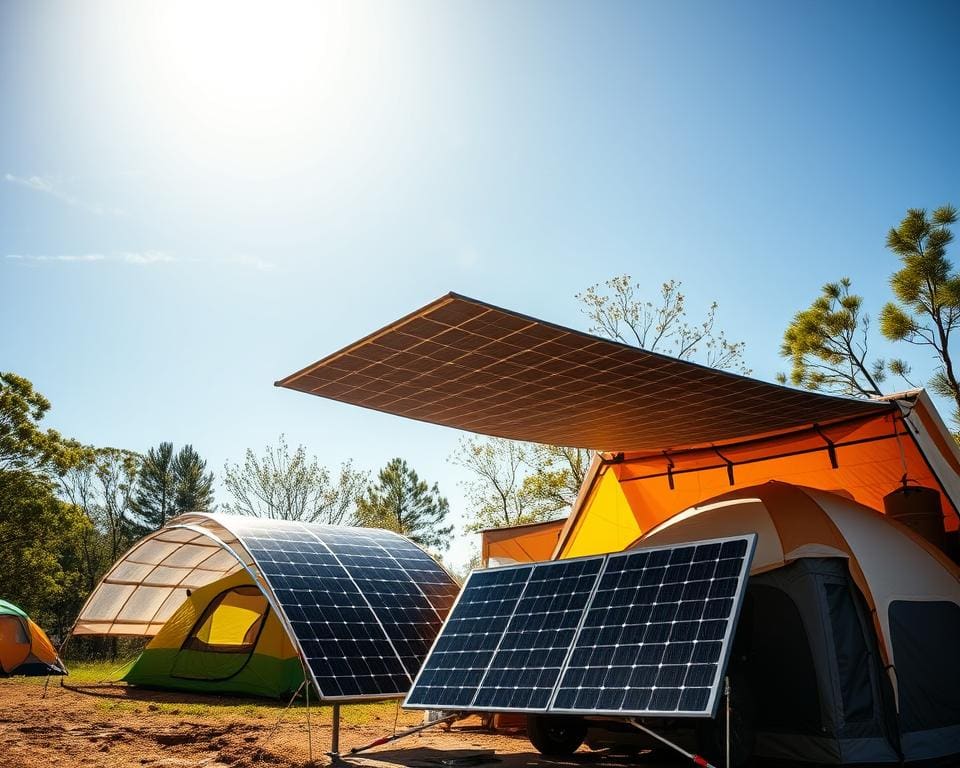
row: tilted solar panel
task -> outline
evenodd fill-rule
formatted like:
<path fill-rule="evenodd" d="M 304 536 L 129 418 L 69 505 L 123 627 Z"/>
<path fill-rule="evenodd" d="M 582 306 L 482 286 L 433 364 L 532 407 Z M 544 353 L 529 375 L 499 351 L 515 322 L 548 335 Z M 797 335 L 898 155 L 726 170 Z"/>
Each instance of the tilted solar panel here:
<path fill-rule="evenodd" d="M 757 538 L 751 535 L 600 556 L 479 571 L 470 576 L 404 704 L 408 707 L 467 710 L 610 714 L 621 716 L 713 716 Z"/>
<path fill-rule="evenodd" d="M 440 566 L 414 544 L 390 532 L 308 524 L 236 518 L 230 525 L 266 578 L 291 627 L 291 639 L 299 645 L 323 700 L 347 700 L 399 696 L 407 691 L 454 598 L 458 587 Z"/>

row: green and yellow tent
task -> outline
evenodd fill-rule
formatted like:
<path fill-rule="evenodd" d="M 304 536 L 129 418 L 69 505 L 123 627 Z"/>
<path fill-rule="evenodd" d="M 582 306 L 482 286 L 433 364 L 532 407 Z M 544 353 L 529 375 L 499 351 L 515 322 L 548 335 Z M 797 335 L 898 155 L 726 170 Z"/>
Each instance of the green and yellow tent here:
<path fill-rule="evenodd" d="M 246 694 L 279 698 L 297 689 L 303 681 L 303 668 L 286 631 L 264 595 L 246 570 L 242 570 L 193 591 L 154 637 L 124 677 L 127 682 L 152 687 L 212 693 Z"/>
<path fill-rule="evenodd" d="M 24 675 L 28 676 L 51 675 L 65 675 L 67 672 L 51 642 L 43 630 L 30 619 L 27 614 L 18 607 L 4 600 L 0 600 L 0 676 Z"/>

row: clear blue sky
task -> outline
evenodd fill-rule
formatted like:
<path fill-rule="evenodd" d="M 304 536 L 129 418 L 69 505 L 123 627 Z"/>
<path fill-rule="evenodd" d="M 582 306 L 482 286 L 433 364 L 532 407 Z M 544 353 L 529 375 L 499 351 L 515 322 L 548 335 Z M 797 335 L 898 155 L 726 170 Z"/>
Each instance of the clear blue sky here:
<path fill-rule="evenodd" d="M 271 382 L 450 290 L 565 324 L 587 327 L 573 296 L 591 284 L 626 271 L 648 285 L 651 296 L 665 278 L 682 279 L 694 316 L 716 298 L 727 337 L 746 340 L 748 365 L 763 379 L 786 367 L 776 354 L 784 326 L 826 281 L 848 274 L 877 313 L 896 262 L 883 246 L 885 232 L 910 208 L 960 202 L 960 4 L 949 2 L 412 2 L 408 3 L 56 2 L 0 0 L 0 366 L 28 376 L 55 404 L 48 424 L 89 443 L 144 450 L 162 440 L 192 442 L 215 470 L 285 433 L 333 466 L 346 457 L 372 470 L 399 454 L 448 494 L 458 515 L 464 510 L 458 474 L 447 462 L 458 433 L 277 389 Z"/>

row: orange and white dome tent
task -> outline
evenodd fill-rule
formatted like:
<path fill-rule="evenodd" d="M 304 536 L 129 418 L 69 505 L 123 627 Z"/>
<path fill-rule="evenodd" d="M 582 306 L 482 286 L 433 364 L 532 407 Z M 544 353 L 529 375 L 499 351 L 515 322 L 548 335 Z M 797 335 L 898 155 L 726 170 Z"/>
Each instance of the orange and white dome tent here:
<path fill-rule="evenodd" d="M 4 600 L 0 600 L 0 677 L 19 675 L 66 675 L 66 670 L 49 639 L 42 629 L 30 619 L 26 613 L 16 606 Z"/>
<path fill-rule="evenodd" d="M 843 763 L 925 759 L 960 753 L 960 661 L 954 645 L 960 636 L 960 569 L 930 543 L 877 511 L 835 493 L 778 482 L 772 482 L 723 494 L 671 517 L 642 536 L 635 544 L 649 546 L 752 532 L 759 534 L 750 583 L 756 610 L 745 609 L 738 642 L 747 649 L 745 666 L 759 691 L 758 755 Z M 805 698 L 821 712 L 808 712 L 809 732 L 795 726 L 805 713 L 794 711 L 764 732 L 765 705 L 762 690 L 769 689 L 772 703 Z M 782 674 L 782 666 L 802 667 L 809 658 L 808 675 Z M 810 677 L 816 679 L 818 691 L 810 694 Z"/>

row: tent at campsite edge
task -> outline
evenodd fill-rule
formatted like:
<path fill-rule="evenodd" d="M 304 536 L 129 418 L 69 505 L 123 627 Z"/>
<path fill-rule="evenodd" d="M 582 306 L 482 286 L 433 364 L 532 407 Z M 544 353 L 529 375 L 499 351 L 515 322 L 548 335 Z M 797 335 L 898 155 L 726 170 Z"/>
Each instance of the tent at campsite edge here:
<path fill-rule="evenodd" d="M 47 635 L 22 609 L 0 598 L 0 676 L 28 676 L 67 675 L 67 671 Z"/>

